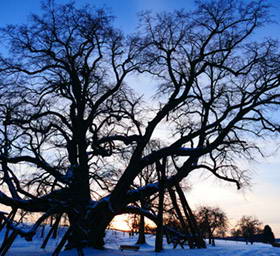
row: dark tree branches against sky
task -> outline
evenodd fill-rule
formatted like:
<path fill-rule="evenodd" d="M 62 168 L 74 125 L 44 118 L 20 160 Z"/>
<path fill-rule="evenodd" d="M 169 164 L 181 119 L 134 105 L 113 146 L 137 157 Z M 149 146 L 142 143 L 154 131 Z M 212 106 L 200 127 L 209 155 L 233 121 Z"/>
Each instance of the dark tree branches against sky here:
<path fill-rule="evenodd" d="M 272 111 L 277 111 L 280 101 L 279 42 L 268 39 L 255 43 L 251 38 L 253 33 L 266 24 L 269 19 L 270 10 L 265 1 L 218 1 L 197 1 L 195 11 L 184 10 L 154 14 L 147 12 L 142 13 L 138 31 L 132 35 L 126 36 L 112 25 L 112 16 L 102 9 L 76 8 L 74 4 L 58 5 L 45 2 L 42 15 L 34 15 L 27 25 L 10 25 L 1 29 L 2 43 L 9 53 L 3 52 L 0 58 L 0 95 L 1 137 L 0 152 L 2 189 L 0 193 L 0 203 L 16 209 L 44 213 L 37 224 L 52 214 L 66 213 L 73 231 L 69 239 L 69 247 L 78 247 L 82 241 L 85 245 L 102 248 L 105 229 L 114 217 L 131 209 L 130 204 L 157 193 L 159 189 L 157 181 L 132 190 L 136 178 L 143 170 L 167 159 L 171 164 L 165 186 L 173 187 L 186 179 L 191 172 L 198 170 L 209 172 L 219 179 L 234 183 L 239 189 L 247 180 L 246 172 L 237 163 L 237 159 L 251 157 L 260 150 L 256 139 L 279 131 L 279 124 L 273 120 Z M 150 105 L 137 95 L 130 86 L 128 76 L 136 76 L 140 73 L 149 76 L 158 84 L 157 103 Z M 152 150 L 148 150 L 157 136 L 157 130 L 164 128 L 168 133 L 173 135 Z M 151 212 L 134 207 L 132 212 L 152 216 Z M 24 176 L 20 176 L 18 170 L 19 165 L 24 169 Z M 141 75 L 137 84 L 141 87 Z"/>

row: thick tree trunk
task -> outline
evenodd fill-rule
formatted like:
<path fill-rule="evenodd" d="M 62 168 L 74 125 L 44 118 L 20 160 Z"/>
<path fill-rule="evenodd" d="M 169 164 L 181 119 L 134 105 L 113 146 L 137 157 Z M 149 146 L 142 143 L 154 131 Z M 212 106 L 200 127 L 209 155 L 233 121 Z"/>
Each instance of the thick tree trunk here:
<path fill-rule="evenodd" d="M 86 246 L 88 244 L 83 244 L 83 241 L 87 241 L 88 239 L 87 233 L 85 232 L 86 228 L 85 223 L 83 219 L 85 212 L 84 210 L 81 210 L 79 215 L 75 214 L 72 213 L 68 214 L 71 230 L 71 232 L 68 237 L 67 240 L 68 242 L 66 246 L 66 249 L 70 249 L 75 248 Z"/>
<path fill-rule="evenodd" d="M 71 171 L 71 184 L 69 190 L 69 195 L 70 208 L 68 214 L 70 224 L 71 228 L 71 232 L 68 237 L 68 242 L 66 246 L 67 249 L 84 247 L 88 245 L 88 225 L 85 217 L 89 203 L 91 199 L 90 195 L 89 180 L 89 169 L 87 161 L 86 151 L 86 147 L 79 146 L 79 150 L 80 154 L 79 159 L 80 164 L 75 165 L 71 166 L 72 170 Z"/>
<path fill-rule="evenodd" d="M 112 212 L 109 206 L 107 201 L 103 201 L 105 202 L 99 202 L 98 206 L 97 206 L 93 209 L 90 210 L 87 215 L 87 223 L 89 230 L 88 234 L 88 238 L 89 246 L 98 249 L 103 249 L 104 243 L 105 232 L 107 227 L 110 223 L 116 214 Z"/>
<path fill-rule="evenodd" d="M 81 212 L 78 216 L 69 214 L 69 218 L 71 227 L 71 232 L 68 237 L 68 243 L 65 249 L 80 248 L 88 246 L 98 249 L 103 249 L 104 243 L 105 232 L 107 227 L 112 220 L 115 215 L 109 210 L 107 203 L 101 203 L 98 207 L 90 210 L 90 213 L 85 211 Z"/>

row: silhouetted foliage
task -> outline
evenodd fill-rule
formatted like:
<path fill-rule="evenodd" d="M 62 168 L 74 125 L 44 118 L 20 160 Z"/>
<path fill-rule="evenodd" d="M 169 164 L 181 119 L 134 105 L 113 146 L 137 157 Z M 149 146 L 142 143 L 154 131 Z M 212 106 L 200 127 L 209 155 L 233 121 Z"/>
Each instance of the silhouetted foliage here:
<path fill-rule="evenodd" d="M 214 236 L 221 233 L 225 234 L 226 231 L 228 226 L 228 219 L 224 211 L 218 207 L 201 206 L 197 211 L 196 214 L 196 218 L 201 231 L 202 231 L 203 235 L 209 239 L 209 244 L 215 245 Z"/>
<path fill-rule="evenodd" d="M 262 223 L 256 218 L 252 216 L 243 216 L 238 222 L 235 229 L 240 230 L 235 233 L 241 234 L 241 235 L 244 239 L 245 237 L 246 243 L 251 242 L 252 244 L 253 240 L 253 237 L 256 235 L 261 234 L 262 227 Z"/>
<path fill-rule="evenodd" d="M 273 244 L 275 242 L 275 238 L 271 228 L 269 225 L 265 225 L 264 228 L 263 233 L 262 231 L 263 237 L 263 242 L 266 243 Z"/>

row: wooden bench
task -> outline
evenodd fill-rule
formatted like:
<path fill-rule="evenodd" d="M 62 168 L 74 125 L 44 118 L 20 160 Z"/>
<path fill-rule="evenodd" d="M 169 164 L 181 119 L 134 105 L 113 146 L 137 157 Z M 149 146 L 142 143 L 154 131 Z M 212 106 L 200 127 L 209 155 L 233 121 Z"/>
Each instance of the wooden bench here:
<path fill-rule="evenodd" d="M 131 245 L 120 245 L 120 249 L 121 251 L 126 250 L 138 251 L 140 247 L 141 246 Z"/>
<path fill-rule="evenodd" d="M 280 247 L 280 243 L 275 242 L 271 244 L 273 245 L 271 246 L 276 247 Z"/>
<path fill-rule="evenodd" d="M 173 249 L 174 249 L 178 246 L 176 245 L 180 245 L 182 249 L 184 249 L 184 245 L 187 241 L 189 239 L 182 237 L 173 237 L 171 241 L 173 244 Z"/>

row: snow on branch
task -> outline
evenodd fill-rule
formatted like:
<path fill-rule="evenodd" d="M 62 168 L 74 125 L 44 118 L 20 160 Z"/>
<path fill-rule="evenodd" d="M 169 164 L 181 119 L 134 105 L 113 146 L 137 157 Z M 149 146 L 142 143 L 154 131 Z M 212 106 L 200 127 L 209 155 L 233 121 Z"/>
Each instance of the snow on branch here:
<path fill-rule="evenodd" d="M 27 156 L 6 157 L 0 154 L 0 160 L 4 160 L 8 162 L 9 163 L 15 163 L 26 162 L 34 164 L 39 168 L 41 168 L 50 174 L 54 177 L 59 181 L 65 184 L 69 183 L 68 182 L 68 180 L 64 178 L 64 175 L 59 172 L 55 167 L 53 167 L 46 162 L 40 159 L 33 157 L 25 155 Z"/>
<path fill-rule="evenodd" d="M 199 155 L 203 149 L 202 147 L 194 148 L 179 147 L 175 147 L 171 145 L 171 146 L 163 148 L 153 152 L 142 158 L 143 163 L 146 165 L 154 163 L 157 160 L 161 159 L 168 156 L 192 156 Z"/>
<path fill-rule="evenodd" d="M 153 222 L 157 224 L 158 222 L 157 216 L 150 212 L 149 210 L 141 208 L 141 207 L 132 206 L 128 206 L 122 209 L 120 214 L 126 213 L 130 213 L 142 215 L 148 218 L 153 221 Z"/>
<path fill-rule="evenodd" d="M 117 135 L 113 135 L 115 136 L 111 136 L 105 137 L 97 141 L 96 144 L 100 144 L 108 142 L 117 141 L 121 141 L 127 145 L 131 144 L 131 143 L 139 141 L 141 137 L 138 135 L 125 136 Z"/>
<path fill-rule="evenodd" d="M 13 230 L 20 235 L 20 236 L 25 238 L 27 242 L 28 241 L 32 241 L 33 236 L 36 234 L 36 231 L 42 222 L 56 212 L 57 211 L 51 210 L 49 210 L 40 217 L 31 228 L 27 228 L 29 227 L 26 225 L 19 226 L 7 217 L 5 215 L 3 212 L 0 212 L 0 215 L 2 219 L 6 222 L 8 227 Z"/>

